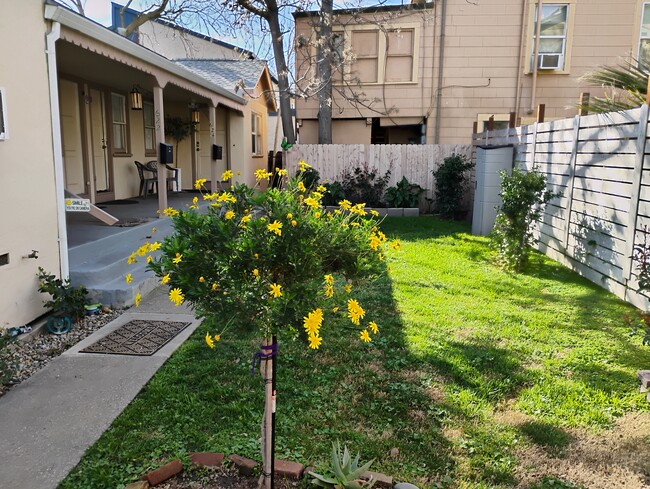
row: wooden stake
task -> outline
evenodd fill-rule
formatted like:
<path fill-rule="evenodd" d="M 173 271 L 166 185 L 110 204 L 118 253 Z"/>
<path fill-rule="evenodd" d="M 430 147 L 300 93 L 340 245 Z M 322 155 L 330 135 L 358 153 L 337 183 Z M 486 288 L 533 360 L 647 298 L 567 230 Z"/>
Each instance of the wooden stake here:
<path fill-rule="evenodd" d="M 517 117 L 516 116 L 516 112 L 510 112 L 509 124 L 509 128 L 513 128 L 516 127 L 516 121 Z"/>
<path fill-rule="evenodd" d="M 473 134 L 477 134 L 478 132 L 478 123 L 479 122 L 475 121 L 473 123 Z"/>
<path fill-rule="evenodd" d="M 493 131 L 494 129 L 494 115 L 493 115 L 488 119 L 488 123 L 487 130 L 489 131 Z"/>
<path fill-rule="evenodd" d="M 272 478 L 273 470 L 273 421 L 274 401 L 272 380 L 273 378 L 273 356 L 268 356 L 261 359 L 260 369 L 265 385 L 265 403 L 264 416 L 262 422 L 262 439 L 263 473 L 259 485 L 265 489 L 273 489 L 273 482 Z M 268 346 L 272 344 L 272 340 L 268 338 L 263 341 L 263 346 Z M 265 354 L 270 351 L 262 349 Z"/>
<path fill-rule="evenodd" d="M 579 104 L 580 106 L 580 110 L 579 115 L 584 116 L 588 115 L 589 109 L 590 92 L 582 92 L 580 95 L 580 100 Z"/>
<path fill-rule="evenodd" d="M 537 116 L 536 120 L 539 124 L 544 122 L 545 110 L 545 104 L 539 104 L 538 107 L 537 112 Z"/>

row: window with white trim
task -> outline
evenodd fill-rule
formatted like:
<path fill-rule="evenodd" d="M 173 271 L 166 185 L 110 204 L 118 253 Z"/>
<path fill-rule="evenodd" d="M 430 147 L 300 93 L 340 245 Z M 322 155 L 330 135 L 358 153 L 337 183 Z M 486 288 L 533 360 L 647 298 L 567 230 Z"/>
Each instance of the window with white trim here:
<path fill-rule="evenodd" d="M 541 70 L 563 70 L 565 65 L 565 59 L 567 43 L 567 39 L 569 15 L 569 4 L 542 4 L 542 12 L 537 67 Z M 533 53 L 536 40 L 536 29 L 538 13 L 538 9 L 536 5 L 535 10 L 533 26 Z M 533 68 L 532 63 L 534 54 L 531 58 L 531 71 Z"/>
<path fill-rule="evenodd" d="M 6 93 L 4 88 L 0 86 L 0 140 L 4 140 L 8 139 L 8 130 L 6 104 Z"/>
<path fill-rule="evenodd" d="M 255 156 L 262 156 L 262 140 L 261 115 L 252 112 L 252 119 L 251 117 L 252 125 L 251 129 L 252 133 L 252 154 Z"/>
<path fill-rule="evenodd" d="M 145 154 L 149 156 L 156 156 L 155 135 L 155 129 L 154 106 L 152 102 L 143 101 L 143 116 L 144 132 Z"/>
<path fill-rule="evenodd" d="M 112 134 L 112 148 L 114 153 L 127 153 L 128 151 L 126 104 L 126 97 L 123 95 L 115 93 L 111 93 Z"/>
<path fill-rule="evenodd" d="M 650 3 L 646 1 L 643 5 L 639 43 L 638 55 L 637 57 L 639 64 L 646 67 L 650 66 Z"/>

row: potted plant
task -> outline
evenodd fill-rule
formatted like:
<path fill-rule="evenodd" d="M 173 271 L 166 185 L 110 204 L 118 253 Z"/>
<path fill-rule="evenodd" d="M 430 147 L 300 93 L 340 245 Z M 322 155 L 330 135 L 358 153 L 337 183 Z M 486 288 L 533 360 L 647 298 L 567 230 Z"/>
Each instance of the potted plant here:
<path fill-rule="evenodd" d="M 87 290 L 84 286 L 75 287 L 71 285 L 69 279 L 62 280 L 54 275 L 48 273 L 41 267 L 39 267 L 38 280 L 39 278 L 39 292 L 49 294 L 52 298 L 44 302 L 44 308 L 52 309 L 53 314 L 48 320 L 47 327 L 49 332 L 53 334 L 62 334 L 68 332 L 71 328 L 74 321 L 84 315 Z"/>

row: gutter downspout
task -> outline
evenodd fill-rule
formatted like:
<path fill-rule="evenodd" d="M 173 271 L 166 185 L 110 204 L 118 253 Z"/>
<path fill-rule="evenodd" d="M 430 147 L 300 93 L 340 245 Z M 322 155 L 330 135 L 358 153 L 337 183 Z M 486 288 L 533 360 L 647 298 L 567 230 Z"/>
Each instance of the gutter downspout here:
<path fill-rule="evenodd" d="M 60 23 L 53 21 L 51 27 L 46 36 L 46 52 L 50 101 L 50 108 L 52 132 L 53 157 L 55 180 L 55 189 L 57 216 L 59 253 L 60 261 L 60 275 L 63 280 L 69 278 L 69 270 L 68 247 L 64 188 L 64 169 L 60 117 L 56 51 L 56 42 L 60 37 Z"/>
<path fill-rule="evenodd" d="M 519 117 L 519 114 L 521 102 L 521 89 L 522 67 L 522 61 L 524 56 L 524 52 L 525 44 L 524 42 L 526 22 L 525 23 L 526 4 L 525 0 L 522 0 L 521 20 L 520 41 L 519 57 L 518 61 L 517 76 L 516 86 L 515 103 L 515 111 L 516 117 Z"/>
<path fill-rule="evenodd" d="M 444 46 L 445 36 L 446 14 L 446 0 L 441 0 L 441 21 L 439 41 L 439 54 L 438 77 L 437 85 L 436 104 L 435 126 L 434 139 L 434 144 L 439 144 L 440 134 L 441 106 L 444 59 Z"/>
<path fill-rule="evenodd" d="M 533 76 L 532 87 L 530 113 L 531 113 L 535 110 L 536 102 L 536 93 L 538 70 L 538 62 L 540 38 L 541 29 L 542 11 L 542 6 L 543 0 L 538 0 L 537 9 L 536 31 L 535 40 L 535 45 L 533 61 Z"/>

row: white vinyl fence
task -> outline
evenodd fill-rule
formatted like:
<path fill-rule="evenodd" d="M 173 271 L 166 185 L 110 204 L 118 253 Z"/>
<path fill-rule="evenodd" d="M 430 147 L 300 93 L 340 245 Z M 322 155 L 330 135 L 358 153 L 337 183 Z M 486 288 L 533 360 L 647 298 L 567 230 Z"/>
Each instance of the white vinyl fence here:
<path fill-rule="evenodd" d="M 648 129 L 648 105 L 638 108 L 622 112 L 590 115 L 474 135 L 474 145 L 490 145 L 513 144 L 515 148 L 515 163 L 526 169 L 536 167 L 547 176 L 548 188 L 563 194 L 548 204 L 538 228 L 539 250 L 576 271 L 590 280 L 640 308 L 648 309 L 648 297 L 637 293 L 636 266 L 632 259 L 634 244 L 643 243 L 643 227 L 650 224 L 650 149 Z"/>
<path fill-rule="evenodd" d="M 393 186 L 405 176 L 410 183 L 418 184 L 426 190 L 426 199 L 433 199 L 435 183 L 432 172 L 437 169 L 446 157 L 457 154 L 472 158 L 472 145 L 296 145 L 285 154 L 285 167 L 291 176 L 296 173 L 299 161 L 303 160 L 320 172 L 321 181 L 331 182 L 340 180 L 345 170 L 367 165 L 378 170 L 378 176 L 383 176 L 389 169 L 391 172 L 389 186 Z M 419 208 L 424 211 L 429 210 L 426 200 L 422 197 Z M 471 195 L 466 201 L 471 208 Z"/>

